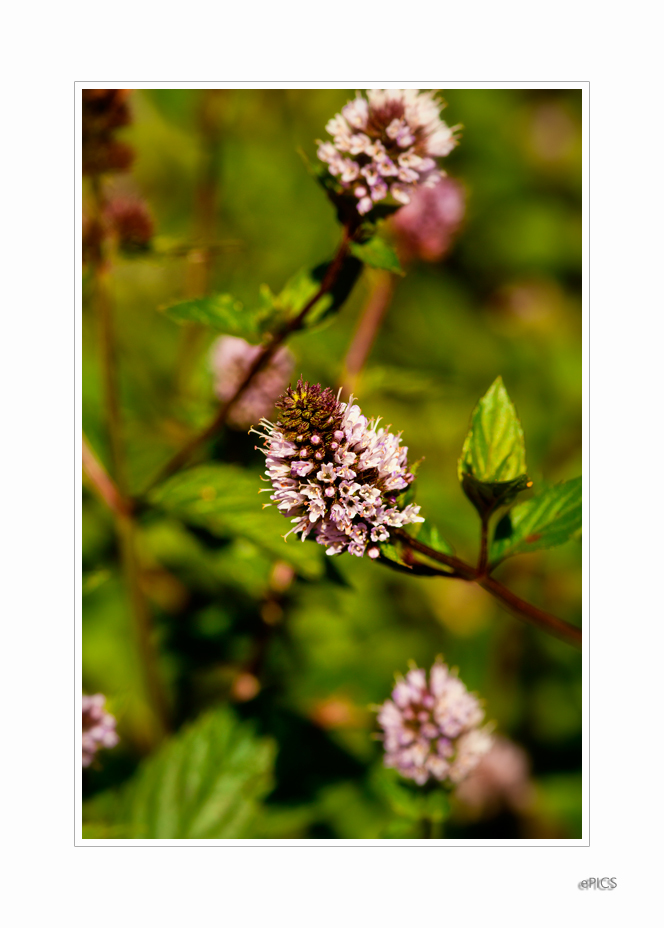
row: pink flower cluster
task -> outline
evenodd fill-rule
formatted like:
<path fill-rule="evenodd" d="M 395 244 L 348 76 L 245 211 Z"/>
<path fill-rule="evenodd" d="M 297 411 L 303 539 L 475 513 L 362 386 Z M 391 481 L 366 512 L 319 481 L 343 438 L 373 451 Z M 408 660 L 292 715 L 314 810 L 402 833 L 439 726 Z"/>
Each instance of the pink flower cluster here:
<path fill-rule="evenodd" d="M 457 785 L 472 771 L 491 746 L 492 740 L 486 728 L 479 728 L 485 716 L 478 699 L 468 692 L 464 684 L 438 659 L 431 669 L 428 683 L 425 671 L 415 667 L 402 679 L 398 681 L 390 698 L 379 709 L 378 722 L 384 732 L 385 766 L 395 768 L 403 776 L 421 785 L 432 779 L 451 785 Z"/>
<path fill-rule="evenodd" d="M 82 700 L 82 766 L 87 767 L 91 764 L 99 748 L 110 748 L 115 746 L 119 740 L 115 730 L 116 720 L 111 714 L 105 711 L 106 697 L 102 694 L 96 694 L 91 696 L 83 695 Z"/>
<path fill-rule="evenodd" d="M 325 126 L 333 141 L 318 141 L 318 155 L 343 189 L 355 196 L 360 216 L 370 212 L 374 204 L 390 195 L 399 203 L 408 204 L 414 191 L 419 186 L 429 187 L 437 184 L 443 174 L 435 159 L 446 156 L 457 143 L 455 132 L 458 127 L 450 128 L 440 119 L 441 102 L 435 98 L 435 91 L 398 90 L 368 90 L 365 97 L 358 94 Z"/>
<path fill-rule="evenodd" d="M 381 419 L 368 421 L 351 397 L 348 404 L 339 403 L 328 389 L 322 395 L 329 404 L 329 436 L 323 428 L 308 437 L 308 444 L 287 440 L 278 426 L 266 420 L 260 422 L 265 432 L 257 432 L 265 441 L 266 473 L 272 485 L 271 499 L 294 526 L 287 534 L 299 533 L 303 542 L 311 532 L 318 543 L 326 546 L 326 553 L 332 555 L 346 551 L 355 556 L 379 557 L 378 543 L 389 540 L 391 528 L 425 520 L 418 515 L 420 507 L 411 503 L 400 509 L 396 499 L 415 478 L 408 468 L 407 448 L 401 446 L 401 437 L 377 426 Z"/>
<path fill-rule="evenodd" d="M 228 424 L 238 429 L 246 429 L 271 411 L 277 398 L 285 388 L 292 374 L 295 361 L 291 351 L 281 346 L 263 370 L 259 372 L 233 405 L 228 416 Z M 241 338 L 230 336 L 222 336 L 213 343 L 210 358 L 214 379 L 215 393 L 222 402 L 226 402 L 232 398 L 261 350 L 260 346 L 253 345 Z"/>

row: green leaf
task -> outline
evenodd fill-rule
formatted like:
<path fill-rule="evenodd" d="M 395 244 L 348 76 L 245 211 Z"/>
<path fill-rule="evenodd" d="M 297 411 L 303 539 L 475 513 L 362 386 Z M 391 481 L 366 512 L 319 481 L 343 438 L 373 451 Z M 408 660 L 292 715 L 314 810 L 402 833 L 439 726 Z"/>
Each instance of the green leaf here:
<path fill-rule="evenodd" d="M 374 236 L 364 243 L 353 242 L 350 246 L 351 253 L 368 266 L 388 271 L 404 276 L 397 254 L 390 244 L 378 236 Z"/>
<path fill-rule="evenodd" d="M 179 324 L 190 323 L 204 324 L 224 333 L 255 341 L 259 340 L 272 323 L 274 314 L 272 308 L 264 302 L 255 310 L 246 309 L 243 304 L 228 294 L 217 294 L 212 296 L 175 303 L 164 307 L 165 314 Z"/>
<path fill-rule="evenodd" d="M 320 289 L 330 264 L 324 263 L 310 269 L 302 269 L 289 280 L 282 291 L 277 295 L 272 297 L 275 311 L 285 322 L 298 316 L 308 303 Z M 331 289 L 321 297 L 307 314 L 304 324 L 306 328 L 312 328 L 318 325 L 340 309 L 349 296 L 358 279 L 362 269 L 362 262 L 351 255 L 346 257 Z"/>
<path fill-rule="evenodd" d="M 499 376 L 481 399 L 472 414 L 470 429 L 465 440 L 458 466 L 458 475 L 465 493 L 484 517 L 499 506 L 511 502 L 519 491 L 530 485 L 526 475 L 525 448 L 523 432 L 514 407 Z"/>
<path fill-rule="evenodd" d="M 428 784 L 424 786 L 418 786 L 413 782 L 401 777 L 395 769 L 382 767 L 374 769 L 371 779 L 374 789 L 386 801 L 395 814 L 407 819 L 416 820 L 428 819 L 437 822 L 443 822 L 449 815 L 449 798 L 445 788 L 437 784 Z"/>
<path fill-rule="evenodd" d="M 180 473 L 153 491 L 150 496 L 151 504 L 178 518 L 186 524 L 197 525 L 222 538 L 243 537 L 253 542 L 264 551 L 291 564 L 301 576 L 313 580 L 320 579 L 325 571 L 321 560 L 324 556 L 321 546 L 303 543 L 292 536 L 287 544 L 281 538 L 293 526 L 273 506 L 263 509 L 264 497 L 258 495 L 260 489 L 267 486 L 254 474 L 234 465 L 217 463 L 202 465 Z"/>
<path fill-rule="evenodd" d="M 245 838 L 259 812 L 261 799 L 272 789 L 275 746 L 271 740 L 256 737 L 251 727 L 238 721 L 228 708 L 223 707 L 201 717 L 182 731 L 142 764 L 130 782 L 117 793 L 105 794 L 86 804 L 86 818 L 95 813 L 110 823 L 114 837 L 160 839 Z"/>
<path fill-rule="evenodd" d="M 438 529 L 427 520 L 419 525 L 422 525 L 417 536 L 417 540 L 437 551 L 445 554 L 454 555 L 454 549 L 440 534 Z"/>
<path fill-rule="evenodd" d="M 490 561 L 494 565 L 508 557 L 562 544 L 579 534 L 582 521 L 582 478 L 578 477 L 545 490 L 527 501 L 515 506 L 498 524 L 490 551 Z"/>

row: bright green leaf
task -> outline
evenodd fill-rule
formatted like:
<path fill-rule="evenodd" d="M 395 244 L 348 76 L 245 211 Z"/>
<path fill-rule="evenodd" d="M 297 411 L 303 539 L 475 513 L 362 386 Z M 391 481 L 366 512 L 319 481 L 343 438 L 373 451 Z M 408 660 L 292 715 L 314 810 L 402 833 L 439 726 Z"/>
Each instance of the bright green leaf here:
<path fill-rule="evenodd" d="M 319 579 L 323 576 L 322 548 L 314 544 L 306 544 L 292 536 L 286 544 L 281 537 L 293 526 L 273 506 L 263 509 L 267 494 L 259 494 L 259 489 L 265 488 L 256 475 L 234 465 L 217 463 L 202 465 L 180 473 L 155 490 L 150 497 L 151 504 L 189 524 L 197 525 L 220 537 L 243 537 L 253 542 L 264 551 L 289 563 L 303 576 L 309 579 Z"/>
<path fill-rule="evenodd" d="M 272 789 L 275 748 L 271 740 L 256 737 L 249 726 L 239 722 L 227 708 L 223 707 L 201 717 L 182 731 L 142 764 L 131 781 L 117 793 L 104 794 L 87 804 L 86 817 L 98 816 L 112 825 L 113 837 L 159 839 L 245 838 L 259 812 L 261 799 Z"/>
<path fill-rule="evenodd" d="M 365 264 L 371 267 L 384 270 L 403 275 L 403 271 L 394 248 L 382 238 L 375 236 L 363 243 L 351 242 L 350 249 L 352 254 Z"/>
<path fill-rule="evenodd" d="M 525 448 L 523 432 L 514 407 L 502 382 L 502 377 L 498 377 L 478 403 L 472 415 L 470 429 L 465 440 L 458 466 L 458 475 L 465 493 L 481 514 L 486 515 L 499 506 L 511 502 L 518 492 L 529 485 L 526 475 Z"/>
<path fill-rule="evenodd" d="M 490 553 L 490 561 L 495 564 L 508 557 L 562 544 L 579 534 L 581 529 L 582 515 L 582 478 L 579 477 L 547 489 L 527 501 L 515 506 L 498 524 Z"/>

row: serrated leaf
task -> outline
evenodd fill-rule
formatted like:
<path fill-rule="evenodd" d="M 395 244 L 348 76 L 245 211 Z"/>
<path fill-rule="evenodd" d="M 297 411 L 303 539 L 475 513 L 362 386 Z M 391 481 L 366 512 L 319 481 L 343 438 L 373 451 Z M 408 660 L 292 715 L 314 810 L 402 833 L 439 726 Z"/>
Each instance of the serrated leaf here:
<path fill-rule="evenodd" d="M 114 836 L 127 838 L 180 839 L 244 838 L 258 814 L 260 800 L 272 789 L 275 746 L 271 740 L 255 736 L 250 726 L 239 722 L 225 706 L 203 716 L 172 739 L 141 765 L 132 780 L 117 793 L 103 795 L 88 805 L 88 812 L 100 814 L 112 827 Z"/>
<path fill-rule="evenodd" d="M 365 264 L 371 267 L 389 271 L 403 276 L 404 273 L 395 250 L 391 245 L 382 238 L 375 236 L 363 243 L 353 242 L 350 246 L 351 253 Z"/>
<path fill-rule="evenodd" d="M 458 468 L 459 481 L 468 473 L 478 481 L 485 483 L 507 482 L 526 474 L 525 449 L 523 432 L 514 407 L 502 382 L 502 377 L 498 377 L 478 403 L 472 415 L 470 429 L 463 446 Z"/>
<path fill-rule="evenodd" d="M 525 502 L 517 505 L 498 523 L 490 551 L 490 561 L 494 565 L 508 557 L 562 544 L 579 534 L 582 522 L 582 478 L 580 477 L 547 489 Z"/>
<path fill-rule="evenodd" d="M 257 476 L 234 465 L 217 463 L 202 465 L 183 472 L 173 477 L 150 494 L 151 504 L 189 524 L 200 526 L 221 538 L 246 537 L 263 550 L 289 563 L 304 577 L 314 580 L 322 577 L 324 570 L 321 559 L 324 555 L 321 546 L 305 544 L 292 537 L 287 544 L 281 538 L 292 525 L 273 507 L 261 508 L 266 495 L 257 493 L 263 486 Z"/>
<path fill-rule="evenodd" d="M 179 324 L 196 323 L 206 325 L 221 332 L 254 341 L 259 340 L 270 324 L 274 315 L 272 309 L 264 303 L 254 310 L 245 308 L 242 303 L 229 294 L 217 294 L 212 296 L 175 303 L 164 307 L 165 314 Z"/>
<path fill-rule="evenodd" d="M 458 476 L 465 493 L 481 514 L 485 516 L 499 506 L 509 503 L 519 491 L 527 486 L 524 436 L 517 413 L 499 376 L 480 400 L 472 414 L 470 429 L 464 443 L 458 466 Z"/>

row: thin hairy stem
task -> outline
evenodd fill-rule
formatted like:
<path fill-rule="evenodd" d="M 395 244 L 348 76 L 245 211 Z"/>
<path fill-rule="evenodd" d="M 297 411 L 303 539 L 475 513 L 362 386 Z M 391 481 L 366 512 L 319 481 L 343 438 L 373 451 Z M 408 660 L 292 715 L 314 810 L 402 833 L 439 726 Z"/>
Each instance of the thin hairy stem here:
<path fill-rule="evenodd" d="M 258 355 L 232 397 L 220 407 L 217 413 L 208 426 L 195 436 L 172 457 L 148 486 L 146 493 L 155 486 L 181 469 L 190 459 L 198 449 L 218 433 L 223 427 L 233 406 L 251 383 L 256 375 L 267 365 L 276 352 L 291 334 L 301 329 L 309 312 L 333 287 L 336 282 L 348 252 L 351 233 L 349 227 L 345 227 L 340 245 L 317 291 L 298 314 L 278 331 L 274 333 Z"/>

